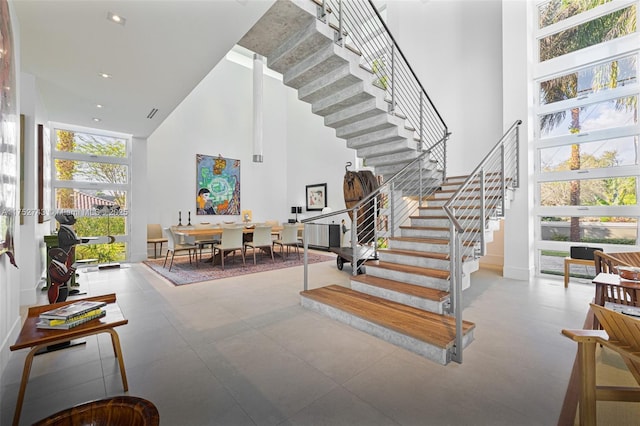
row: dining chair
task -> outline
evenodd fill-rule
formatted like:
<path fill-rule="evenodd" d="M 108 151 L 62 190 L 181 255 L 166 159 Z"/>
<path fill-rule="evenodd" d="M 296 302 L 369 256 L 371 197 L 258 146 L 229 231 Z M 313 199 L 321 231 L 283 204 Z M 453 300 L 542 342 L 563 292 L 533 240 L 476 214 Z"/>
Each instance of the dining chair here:
<path fill-rule="evenodd" d="M 171 253 L 171 260 L 169 268 L 169 272 L 171 270 L 174 258 L 176 252 L 181 252 L 188 251 L 190 264 L 192 264 L 192 249 L 195 259 L 196 263 L 196 267 L 198 267 L 198 260 L 197 253 L 198 247 L 195 243 L 195 239 L 193 237 L 185 236 L 184 243 L 176 243 L 177 239 L 174 231 L 170 228 L 163 228 L 168 241 L 168 247 L 164 262 L 163 267 L 166 267 L 166 263 L 168 258 L 169 253 Z"/>
<path fill-rule="evenodd" d="M 300 254 L 299 250 L 300 246 L 300 241 L 298 235 L 298 224 L 283 224 L 283 230 L 281 234 L 281 238 L 277 239 L 273 242 L 274 247 L 278 244 L 281 248 L 280 252 L 284 262 L 285 261 L 284 252 L 284 247 L 287 246 L 287 256 L 289 255 L 289 251 L 291 246 L 295 246 L 298 257 L 298 260 L 300 260 Z"/>
<path fill-rule="evenodd" d="M 214 244 L 220 243 L 220 239 L 212 236 L 203 236 L 199 238 L 196 236 L 195 243 L 199 248 L 199 255 L 202 260 L 202 249 L 210 245 L 212 255 L 213 257 L 214 251 L 214 247 L 213 249 Z M 198 224 L 194 224 L 196 229 L 213 229 L 213 226 L 209 223 L 202 223 Z"/>
<path fill-rule="evenodd" d="M 272 226 L 255 226 L 253 234 L 253 240 L 244 243 L 244 248 L 246 253 L 247 246 L 253 249 L 254 266 L 256 263 L 256 251 L 259 249 L 264 249 L 268 248 L 270 252 L 272 260 L 275 263 L 273 252 L 273 241 L 271 237 Z"/>
<path fill-rule="evenodd" d="M 157 245 L 160 244 L 160 256 L 162 253 L 163 242 L 164 243 L 168 241 L 163 235 L 162 228 L 160 224 L 147 224 L 147 244 L 154 244 L 154 258 L 157 258 Z"/>
<path fill-rule="evenodd" d="M 243 266 L 245 265 L 245 261 L 243 245 L 243 227 L 234 227 L 222 227 L 221 242 L 213 245 L 214 251 L 214 265 L 215 263 L 215 256 L 220 252 L 221 265 L 223 271 L 224 269 L 224 263 L 225 253 L 231 252 L 235 254 L 235 250 L 240 250 L 243 262 Z"/>

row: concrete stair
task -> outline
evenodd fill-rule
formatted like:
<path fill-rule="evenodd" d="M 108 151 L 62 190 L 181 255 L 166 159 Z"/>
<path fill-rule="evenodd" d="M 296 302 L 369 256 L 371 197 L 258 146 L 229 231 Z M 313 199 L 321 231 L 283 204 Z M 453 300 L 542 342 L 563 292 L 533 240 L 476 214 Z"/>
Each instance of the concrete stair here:
<path fill-rule="evenodd" d="M 389 177 L 410 161 L 419 156 L 415 130 L 410 127 L 401 113 L 391 115 L 384 90 L 375 84 L 378 77 L 361 65 L 362 57 L 356 49 L 334 43 L 336 29 L 316 19 L 317 4 L 310 0 L 293 0 L 289 1 L 276 1 L 270 9 L 238 43 L 242 46 L 266 57 L 268 67 L 282 74 L 284 84 L 298 90 L 299 99 L 312 104 L 312 112 L 323 117 L 326 125 L 336 130 L 336 136 L 345 140 L 348 147 L 356 150 L 357 156 L 363 159 L 366 165 L 374 168 L 376 174 Z M 424 162 L 425 172 L 435 170 L 435 162 Z M 372 40 L 380 35 L 375 32 L 371 33 Z M 434 185 L 438 184 L 434 175 Z"/>
<path fill-rule="evenodd" d="M 455 318 L 449 316 L 450 269 L 449 222 L 441 207 L 463 181 L 465 177 L 456 177 L 443 181 L 444 172 L 433 158 L 425 157 L 419 165 L 420 172 L 412 175 L 405 189 L 386 196 L 408 207 L 415 202 L 416 188 L 437 189 L 426 206 L 407 219 L 410 225 L 400 226 L 396 223 L 387 249 L 380 250 L 378 260 L 367 262 L 363 268 L 367 273 L 352 278 L 350 290 L 337 285 L 301 292 L 302 305 L 344 322 L 443 364 L 449 363 L 455 339 Z M 310 0 L 278 0 L 241 40 L 237 43 L 267 58 L 267 66 L 283 75 L 284 84 L 297 90 L 299 99 L 310 104 L 313 113 L 323 117 L 325 125 L 335 129 L 336 133 L 375 173 L 387 180 L 407 164 L 421 155 L 416 130 L 410 126 L 399 107 L 392 111 L 384 89 L 358 50 L 350 47 L 348 33 L 344 47 L 335 43 L 336 28 L 316 19 L 318 3 Z M 464 248 L 463 289 L 470 285 L 469 275 L 479 266 L 474 255 L 475 245 L 473 241 Z M 463 347 L 473 340 L 474 324 L 464 321 Z M 366 39 L 376 44 L 382 35 L 378 30 L 367 32 Z M 473 184 L 468 190 L 471 195 L 476 189 Z M 470 197 L 465 203 L 474 203 Z"/>

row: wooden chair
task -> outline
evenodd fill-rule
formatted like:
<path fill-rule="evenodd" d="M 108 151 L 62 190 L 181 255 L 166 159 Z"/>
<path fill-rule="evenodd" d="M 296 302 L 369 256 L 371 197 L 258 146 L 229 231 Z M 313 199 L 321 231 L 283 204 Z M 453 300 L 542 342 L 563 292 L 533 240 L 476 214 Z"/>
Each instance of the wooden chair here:
<path fill-rule="evenodd" d="M 244 248 L 246 252 L 247 247 L 252 248 L 253 250 L 254 265 L 256 265 L 256 251 L 259 249 L 264 249 L 268 248 L 270 252 L 272 260 L 275 263 L 273 252 L 273 241 L 271 237 L 272 226 L 256 226 L 253 233 L 253 241 L 247 242 L 244 243 Z"/>
<path fill-rule="evenodd" d="M 617 266 L 640 266 L 640 252 L 605 253 L 601 251 L 595 251 L 594 256 L 595 268 L 596 274 L 603 273 L 615 274 L 618 275 Z M 636 306 L 640 306 L 640 291 L 636 289 L 613 285 L 605 285 L 603 289 L 603 303 L 607 302 L 625 305 Z"/>
<path fill-rule="evenodd" d="M 192 256 L 191 252 L 193 251 L 196 263 L 196 268 L 198 265 L 198 259 L 197 255 L 198 251 L 198 247 L 195 243 L 195 241 L 192 237 L 184 243 L 177 243 L 177 239 L 174 231 L 170 228 L 164 228 L 165 235 L 167 236 L 168 242 L 168 247 L 164 262 L 163 267 L 166 267 L 166 263 L 170 252 L 171 254 L 171 260 L 169 268 L 169 272 L 171 270 L 174 258 L 176 252 L 188 251 L 190 264 L 192 264 Z"/>
<path fill-rule="evenodd" d="M 283 229 L 281 238 L 273 241 L 273 246 L 278 245 L 282 248 L 280 252 L 284 263 L 285 259 L 284 252 L 284 247 L 287 246 L 287 256 L 288 256 L 290 247 L 295 245 L 299 261 L 300 259 L 300 241 L 298 237 L 298 224 L 283 224 Z"/>
<path fill-rule="evenodd" d="M 157 258 L 157 254 L 156 250 L 159 243 L 160 245 L 160 256 L 162 252 L 163 243 L 168 242 L 167 238 L 163 236 L 162 228 L 160 224 L 147 224 L 147 244 L 154 244 L 154 258 Z"/>
<path fill-rule="evenodd" d="M 225 254 L 229 252 L 235 253 L 236 250 L 240 250 L 242 257 L 243 265 L 245 265 L 245 261 L 243 243 L 243 227 L 233 226 L 231 227 L 223 227 L 221 238 L 221 242 L 218 244 L 214 244 L 214 265 L 215 263 L 215 254 L 220 253 L 222 271 L 224 268 L 224 262 Z"/>
<path fill-rule="evenodd" d="M 580 383 L 579 425 L 596 426 L 596 401 L 611 401 L 640 402 L 640 387 L 600 386 L 596 385 L 596 346 L 600 345 L 608 348 L 618 353 L 621 357 L 638 384 L 640 384 L 640 319 L 620 313 L 595 304 L 591 304 L 591 309 L 602 326 L 604 330 L 562 330 L 562 334 L 570 338 L 578 343 L 578 354 L 576 358 L 579 373 L 577 377 Z"/>
<path fill-rule="evenodd" d="M 159 426 L 159 413 L 157 407 L 146 399 L 132 396 L 124 395 L 84 403 L 58 412 L 35 423 L 34 426 L 78 426 L 85 425 L 104 426 L 117 425 L 140 426 Z"/>

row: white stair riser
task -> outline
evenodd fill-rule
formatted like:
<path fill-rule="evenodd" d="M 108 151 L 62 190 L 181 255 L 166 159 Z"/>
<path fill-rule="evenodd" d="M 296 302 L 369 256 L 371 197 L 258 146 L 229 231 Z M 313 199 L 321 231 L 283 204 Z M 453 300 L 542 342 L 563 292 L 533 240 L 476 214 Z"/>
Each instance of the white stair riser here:
<path fill-rule="evenodd" d="M 318 302 L 302 296 L 301 301 L 302 306 L 309 309 L 349 325 L 364 332 L 382 339 L 397 346 L 404 348 L 420 355 L 440 364 L 445 365 L 450 361 L 450 355 L 447 350 L 418 340 L 405 335 L 385 328 L 330 306 Z M 463 344 L 469 344 L 473 339 L 473 330 L 467 334 L 463 340 Z"/>
<path fill-rule="evenodd" d="M 450 220 L 447 218 L 443 218 L 415 217 L 411 217 L 411 225 L 419 227 L 450 227 Z"/>
<path fill-rule="evenodd" d="M 411 151 L 415 151 L 415 145 L 406 139 L 401 139 L 401 140 L 383 143 L 380 143 L 376 145 L 358 149 L 357 152 L 357 156 L 361 158 L 367 158 L 383 155 L 387 155 L 396 153 L 400 152 Z"/>
<path fill-rule="evenodd" d="M 388 241 L 389 248 L 400 250 L 406 250 L 420 252 L 427 252 L 448 253 L 448 251 L 442 251 L 449 249 L 447 244 L 435 251 L 430 249 L 434 249 L 434 244 L 423 242 L 403 240 L 396 240 L 392 239 Z M 429 238 L 428 236 L 418 238 Z"/>
<path fill-rule="evenodd" d="M 399 271 L 376 267 L 374 264 L 366 264 L 366 274 L 373 276 L 402 282 L 445 291 L 449 291 L 449 281 L 447 280 Z"/>
<path fill-rule="evenodd" d="M 376 286 L 372 286 L 359 281 L 351 281 L 351 289 L 363 293 L 400 303 L 430 312 L 433 312 L 439 314 L 444 314 L 444 307 L 448 301 L 444 301 L 440 302 L 422 298 L 404 293 L 402 293 Z"/>
<path fill-rule="evenodd" d="M 449 270 L 450 266 L 450 262 L 446 260 L 399 254 L 393 253 L 389 253 L 383 250 L 378 251 L 379 260 L 392 263 L 404 265 L 446 270 Z"/>

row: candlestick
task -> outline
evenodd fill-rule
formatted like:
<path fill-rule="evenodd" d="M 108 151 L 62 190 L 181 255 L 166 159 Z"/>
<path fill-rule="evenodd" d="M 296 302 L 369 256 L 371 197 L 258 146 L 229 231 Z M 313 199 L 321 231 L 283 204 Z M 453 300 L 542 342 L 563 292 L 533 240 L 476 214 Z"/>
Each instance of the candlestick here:
<path fill-rule="evenodd" d="M 181 219 L 181 211 L 179 211 L 179 221 L 178 226 L 182 226 Z"/>
<path fill-rule="evenodd" d="M 188 225 L 186 226 L 192 226 L 191 223 L 190 215 L 190 211 L 188 211 Z"/>

